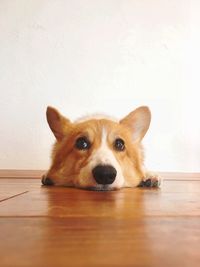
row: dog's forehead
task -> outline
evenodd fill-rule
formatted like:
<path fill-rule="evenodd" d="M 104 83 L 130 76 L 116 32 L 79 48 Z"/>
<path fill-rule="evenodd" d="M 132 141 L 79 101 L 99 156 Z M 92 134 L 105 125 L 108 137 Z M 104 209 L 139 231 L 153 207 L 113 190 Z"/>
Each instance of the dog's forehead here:
<path fill-rule="evenodd" d="M 95 136 L 93 137 L 95 138 L 100 137 L 105 139 L 105 136 L 112 134 L 121 132 L 122 128 L 119 122 L 106 118 L 92 118 L 79 122 L 75 123 L 75 127 L 79 132 L 80 133 L 87 133 Z"/>
<path fill-rule="evenodd" d="M 101 114 L 92 114 L 94 115 L 89 115 L 79 118 L 73 122 L 75 123 L 79 123 L 97 120 L 98 121 L 102 120 L 106 120 L 118 123 L 119 121 L 119 120 L 113 117 Z"/>

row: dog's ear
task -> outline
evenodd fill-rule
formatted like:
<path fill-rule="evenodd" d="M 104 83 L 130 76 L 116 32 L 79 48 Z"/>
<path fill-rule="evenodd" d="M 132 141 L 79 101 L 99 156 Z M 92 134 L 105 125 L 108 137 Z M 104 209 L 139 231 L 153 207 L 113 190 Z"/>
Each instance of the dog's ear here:
<path fill-rule="evenodd" d="M 141 106 L 133 111 L 120 121 L 120 124 L 126 125 L 127 127 L 131 129 L 134 143 L 135 142 L 140 142 L 146 133 L 149 127 L 151 119 L 151 113 L 148 107 L 144 106 Z"/>
<path fill-rule="evenodd" d="M 46 112 L 47 121 L 49 125 L 49 126 L 57 140 L 60 141 L 62 140 L 66 133 L 68 128 L 70 127 L 70 121 L 59 113 L 55 108 L 48 106 Z"/>

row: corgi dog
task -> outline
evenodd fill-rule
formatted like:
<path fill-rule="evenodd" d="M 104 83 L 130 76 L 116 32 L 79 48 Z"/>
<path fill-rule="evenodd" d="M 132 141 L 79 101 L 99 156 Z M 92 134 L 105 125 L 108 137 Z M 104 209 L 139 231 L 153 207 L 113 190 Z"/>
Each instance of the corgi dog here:
<path fill-rule="evenodd" d="M 159 180 L 158 176 L 147 173 L 144 168 L 144 156 L 141 142 L 149 127 L 151 118 L 151 114 L 149 108 L 145 106 L 141 106 L 133 111 L 121 120 L 114 120 L 108 117 L 100 116 L 88 117 L 72 122 L 59 113 L 54 107 L 48 107 L 46 114 L 49 126 L 55 136 L 56 140 L 52 153 L 52 163 L 47 173 L 43 176 L 42 181 L 43 185 L 51 185 L 75 187 L 80 188 L 101 191 L 106 191 L 119 189 L 125 187 L 147 186 L 154 187 L 159 186 Z"/>

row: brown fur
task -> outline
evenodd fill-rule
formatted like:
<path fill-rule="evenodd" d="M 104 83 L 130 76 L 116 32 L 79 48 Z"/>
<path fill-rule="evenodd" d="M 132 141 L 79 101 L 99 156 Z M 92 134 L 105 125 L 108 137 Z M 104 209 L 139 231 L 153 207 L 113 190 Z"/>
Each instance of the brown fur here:
<path fill-rule="evenodd" d="M 143 151 L 141 141 L 143 137 L 148 129 L 150 121 L 150 113 L 148 107 L 141 107 L 131 113 L 119 122 L 117 122 L 107 119 L 91 119 L 81 122 L 72 123 L 64 117 L 54 108 L 48 107 L 47 112 L 47 120 L 57 140 L 54 146 L 52 154 L 52 164 L 46 176 L 50 178 L 55 185 L 61 185 L 81 187 L 94 187 L 96 183 L 92 178 L 88 182 L 86 181 L 87 177 L 80 177 L 80 171 L 89 164 L 91 155 L 97 151 L 101 145 L 102 135 L 102 130 L 105 129 L 107 133 L 107 145 L 114 155 L 121 168 L 125 182 L 123 186 L 133 187 L 138 185 L 144 177 L 145 175 L 143 167 Z M 85 151 L 79 150 L 74 147 L 77 137 L 86 136 L 91 142 L 91 148 Z M 115 150 L 113 146 L 114 139 L 121 137 L 125 142 L 125 150 L 120 152 Z"/>

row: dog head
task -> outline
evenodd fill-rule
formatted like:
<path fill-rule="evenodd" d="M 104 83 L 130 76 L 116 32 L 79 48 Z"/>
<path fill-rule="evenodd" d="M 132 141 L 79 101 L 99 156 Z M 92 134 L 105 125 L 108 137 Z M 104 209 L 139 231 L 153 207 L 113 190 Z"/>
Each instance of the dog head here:
<path fill-rule="evenodd" d="M 72 123 L 71 121 L 63 116 L 55 109 L 51 107 L 47 107 L 47 121 L 56 139 L 52 154 L 52 164 L 47 174 L 44 178 L 43 183 L 48 184 L 45 180 L 50 182 L 50 184 L 59 185 L 71 186 L 88 189 L 97 190 L 111 190 L 118 189 L 122 187 L 133 187 L 138 185 L 144 175 L 143 170 L 143 154 L 141 142 L 149 127 L 150 123 L 151 115 L 148 107 L 143 106 L 138 108 L 119 121 L 101 117 L 96 117 L 86 118 Z"/>

